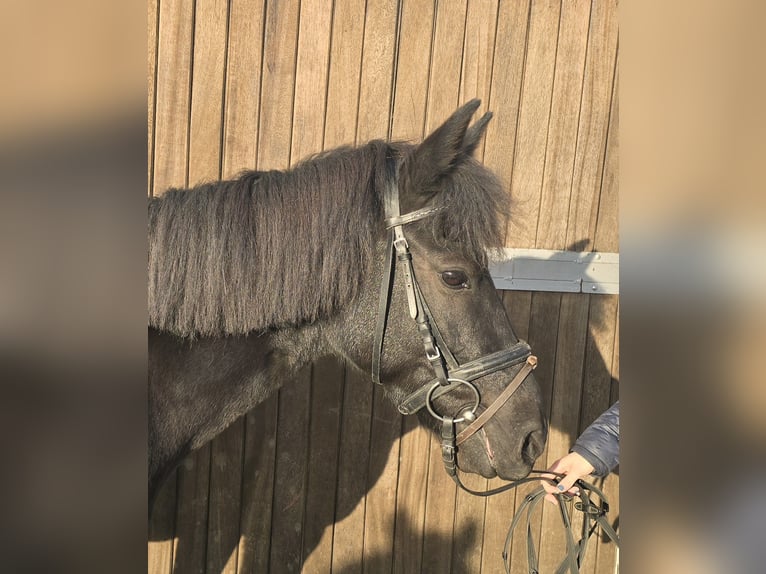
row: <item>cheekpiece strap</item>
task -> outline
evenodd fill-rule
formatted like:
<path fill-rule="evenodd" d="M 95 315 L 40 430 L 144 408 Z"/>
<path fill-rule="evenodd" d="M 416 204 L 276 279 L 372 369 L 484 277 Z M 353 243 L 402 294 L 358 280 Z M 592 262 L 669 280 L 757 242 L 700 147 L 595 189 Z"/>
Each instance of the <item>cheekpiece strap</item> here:
<path fill-rule="evenodd" d="M 380 368 L 382 360 L 383 343 L 391 297 L 394 268 L 397 263 L 401 267 L 405 284 L 405 290 L 410 317 L 415 320 L 422 339 L 426 356 L 434 371 L 436 379 L 443 385 L 448 385 L 448 375 L 440 349 L 431 328 L 430 313 L 426 313 L 423 299 L 418 290 L 412 263 L 412 256 L 402 226 L 429 216 L 439 211 L 443 207 L 427 207 L 402 215 L 400 211 L 398 180 L 398 163 L 389 160 L 389 168 L 393 173 L 388 174 L 388 183 L 384 191 L 383 202 L 386 217 L 385 222 L 386 228 L 390 230 L 387 247 L 387 256 L 388 260 L 382 279 L 379 298 L 378 319 L 374 341 L 372 363 L 372 379 L 377 384 L 381 384 L 380 375 Z"/>

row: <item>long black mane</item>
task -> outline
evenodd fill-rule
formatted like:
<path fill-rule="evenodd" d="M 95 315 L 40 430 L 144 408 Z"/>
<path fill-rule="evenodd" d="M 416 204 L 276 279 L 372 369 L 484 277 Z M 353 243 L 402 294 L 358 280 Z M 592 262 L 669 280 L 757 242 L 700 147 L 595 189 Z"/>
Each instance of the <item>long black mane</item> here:
<path fill-rule="evenodd" d="M 361 277 L 370 272 L 376 243 L 383 235 L 382 192 L 390 176 L 388 157 L 407 157 L 413 145 L 375 141 L 358 148 L 340 148 L 317 155 L 287 171 L 245 172 L 236 179 L 200 185 L 188 190 L 171 189 L 160 197 L 149 199 L 149 326 L 184 336 L 240 334 L 315 321 L 329 315 L 356 297 Z M 447 248 L 458 248 L 474 260 L 483 263 L 487 249 L 501 245 L 504 227 L 502 207 L 508 199 L 497 179 L 468 156 L 454 170 L 433 202 L 447 206 L 431 220 L 435 239 Z"/>

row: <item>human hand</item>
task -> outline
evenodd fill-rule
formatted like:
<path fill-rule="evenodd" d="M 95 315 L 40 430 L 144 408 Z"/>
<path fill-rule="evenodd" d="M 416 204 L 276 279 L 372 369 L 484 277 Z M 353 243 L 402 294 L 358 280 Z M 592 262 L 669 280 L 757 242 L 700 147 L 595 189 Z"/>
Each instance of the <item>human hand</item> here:
<path fill-rule="evenodd" d="M 557 504 L 555 494 L 561 494 L 565 492 L 571 495 L 577 495 L 580 489 L 573 486 L 577 480 L 591 474 L 595 469 L 583 456 L 575 452 L 571 452 L 553 463 L 547 470 L 566 475 L 556 485 L 552 484 L 546 480 L 541 481 L 544 489 L 547 493 L 544 500 L 553 504 Z M 542 477 L 554 479 L 556 475 L 549 475 L 543 474 Z"/>

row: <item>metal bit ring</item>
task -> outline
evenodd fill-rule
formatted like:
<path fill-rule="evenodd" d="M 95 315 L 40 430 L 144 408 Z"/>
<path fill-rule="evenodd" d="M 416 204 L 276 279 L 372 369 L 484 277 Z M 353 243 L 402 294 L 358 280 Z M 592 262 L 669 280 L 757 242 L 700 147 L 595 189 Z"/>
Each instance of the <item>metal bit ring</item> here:
<path fill-rule="evenodd" d="M 448 382 L 453 383 L 464 384 L 471 388 L 475 396 L 475 403 L 469 411 L 463 410 L 462 413 L 470 413 L 471 415 L 475 415 L 480 403 L 480 395 L 477 387 L 470 382 L 462 379 L 450 378 L 449 377 Z M 444 418 L 435 411 L 432 405 L 432 396 L 435 390 L 442 385 L 438 382 L 435 382 L 429 390 L 425 398 L 425 405 L 430 414 L 439 421 L 443 422 Z M 454 419 L 453 423 L 460 423 L 467 420 L 465 415 L 458 418 Z"/>

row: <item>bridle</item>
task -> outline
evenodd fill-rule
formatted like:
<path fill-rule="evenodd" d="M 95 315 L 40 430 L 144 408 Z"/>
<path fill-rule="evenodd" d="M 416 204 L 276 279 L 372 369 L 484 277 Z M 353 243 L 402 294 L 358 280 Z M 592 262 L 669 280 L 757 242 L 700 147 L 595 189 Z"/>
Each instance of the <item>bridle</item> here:
<path fill-rule="evenodd" d="M 503 492 L 529 482 L 545 480 L 555 484 L 563 475 L 553 479 L 543 476 L 530 476 L 487 491 L 475 491 L 465 486 L 457 475 L 456 449 L 485 425 L 510 398 L 537 365 L 537 359 L 526 342 L 520 340 L 513 345 L 462 364 L 458 362 L 446 343 L 419 287 L 413 268 L 411 251 L 403 230 L 403 226 L 434 215 L 445 207 L 427 207 L 401 215 L 398 182 L 398 163 L 390 158 L 387 164 L 389 172 L 383 196 L 385 226 L 388 231 L 386 254 L 387 259 L 381 283 L 372 358 L 372 380 L 381 385 L 380 371 L 383 347 L 394 282 L 394 273 L 398 262 L 404 276 L 405 292 L 410 316 L 415 322 L 424 347 L 425 356 L 434 372 L 435 380 L 421 387 L 403 399 L 397 409 L 404 415 L 414 414 L 425 407 L 432 416 L 441 422 L 442 458 L 447 473 L 461 489 L 473 495 L 486 497 Z M 574 507 L 583 513 L 582 536 L 578 542 L 574 541 L 569 514 L 563 496 L 557 497 L 567 536 L 567 554 L 556 573 L 562 574 L 568 570 L 573 574 L 577 573 L 585 553 L 588 540 L 598 525 L 619 546 L 619 538 L 605 517 L 609 505 L 599 489 L 584 481 L 578 480 L 580 502 Z M 527 552 L 529 572 L 537 573 L 537 560 L 530 522 L 531 513 L 547 492 L 541 487 L 526 497 L 513 519 L 506 540 L 503 556 L 507 573 L 511 570 L 507 560 L 512 534 L 526 509 L 527 513 Z M 511 382 L 489 406 L 477 416 L 482 394 L 472 381 L 516 365 L 521 365 Z M 473 393 L 474 403 L 470 409 L 461 411 L 459 418 L 438 414 L 433 406 L 433 400 L 462 386 L 467 386 Z M 530 474 L 553 476 L 556 472 L 532 470 Z M 456 423 L 470 423 L 456 436 Z M 594 504 L 590 495 L 596 495 L 600 500 L 600 504 Z"/>
<path fill-rule="evenodd" d="M 381 385 L 380 372 L 382 352 L 394 281 L 394 272 L 397 261 L 404 275 L 405 291 L 410 316 L 415 322 L 424 347 L 425 356 L 434 372 L 435 380 L 405 397 L 397 407 L 403 415 L 413 414 L 425 407 L 431 415 L 442 422 L 443 454 L 445 465 L 455 466 L 455 449 L 479 430 L 503 406 L 536 366 L 537 362 L 527 342 L 519 341 L 509 347 L 462 364 L 458 362 L 446 343 L 423 296 L 414 273 L 411 253 L 403 228 L 407 224 L 432 216 L 443 207 L 427 207 L 401 215 L 397 171 L 399 165 L 393 164 L 394 177 L 390 177 L 384 192 L 385 227 L 389 231 L 386 250 L 388 259 L 381 283 L 372 361 L 372 380 Z M 490 374 L 518 364 L 523 364 L 512 381 L 485 411 L 477 415 L 481 399 L 480 391 L 473 381 Z M 474 393 L 474 405 L 457 419 L 437 414 L 432 400 L 465 385 Z M 455 437 L 455 424 L 463 422 L 471 423 Z"/>

